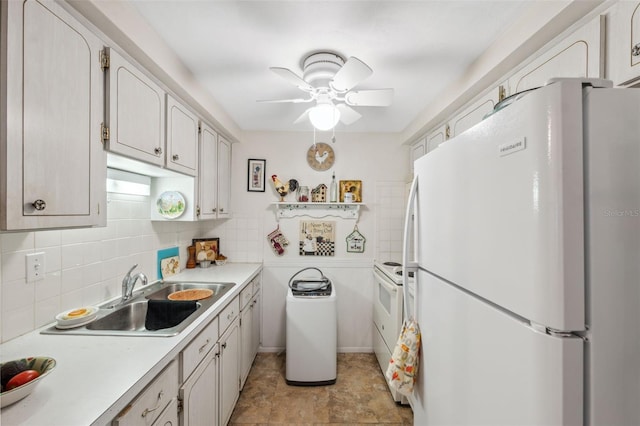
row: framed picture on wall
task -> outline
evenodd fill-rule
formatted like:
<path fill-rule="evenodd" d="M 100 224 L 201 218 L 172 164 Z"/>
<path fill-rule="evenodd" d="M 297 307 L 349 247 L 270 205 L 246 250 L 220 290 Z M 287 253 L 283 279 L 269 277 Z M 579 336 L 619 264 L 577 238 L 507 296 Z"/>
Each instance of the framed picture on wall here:
<path fill-rule="evenodd" d="M 265 179 L 266 159 L 248 159 L 248 166 L 247 191 L 252 192 L 265 192 Z"/>
<path fill-rule="evenodd" d="M 196 263 L 199 263 L 204 260 L 215 261 L 217 257 L 220 252 L 220 247 L 219 238 L 195 238 L 197 239 L 192 239 L 192 243 L 195 247 L 195 251 Z"/>

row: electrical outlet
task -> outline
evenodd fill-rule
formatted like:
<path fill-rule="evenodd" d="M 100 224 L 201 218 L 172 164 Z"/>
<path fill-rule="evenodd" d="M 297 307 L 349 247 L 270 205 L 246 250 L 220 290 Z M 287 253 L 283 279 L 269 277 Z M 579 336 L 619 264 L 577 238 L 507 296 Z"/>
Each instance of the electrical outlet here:
<path fill-rule="evenodd" d="M 26 254 L 26 274 L 28 282 L 32 282 L 42 280 L 44 279 L 45 271 L 45 252 L 38 252 L 40 253 Z"/>

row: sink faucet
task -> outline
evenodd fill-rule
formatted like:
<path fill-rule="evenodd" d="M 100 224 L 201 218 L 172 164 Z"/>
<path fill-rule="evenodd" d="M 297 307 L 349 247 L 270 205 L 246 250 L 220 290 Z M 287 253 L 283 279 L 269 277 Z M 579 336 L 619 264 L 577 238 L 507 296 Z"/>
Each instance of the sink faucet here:
<path fill-rule="evenodd" d="M 132 276 L 131 274 L 138 265 L 139 264 L 135 264 L 127 273 L 124 278 L 122 282 L 122 296 L 121 303 L 125 302 L 131 298 L 135 284 L 138 279 L 139 278 L 143 286 L 147 285 L 148 281 L 146 275 L 141 272 L 137 274 Z"/>

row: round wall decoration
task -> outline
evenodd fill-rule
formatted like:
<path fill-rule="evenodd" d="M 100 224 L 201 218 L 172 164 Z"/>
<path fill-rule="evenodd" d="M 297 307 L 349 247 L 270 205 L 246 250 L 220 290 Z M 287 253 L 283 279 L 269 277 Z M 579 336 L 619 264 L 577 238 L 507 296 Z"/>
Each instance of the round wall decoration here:
<path fill-rule="evenodd" d="M 317 171 L 325 171 L 331 168 L 335 161 L 335 154 L 331 146 L 325 143 L 314 143 L 309 149 L 307 153 L 307 162 L 311 168 Z"/>

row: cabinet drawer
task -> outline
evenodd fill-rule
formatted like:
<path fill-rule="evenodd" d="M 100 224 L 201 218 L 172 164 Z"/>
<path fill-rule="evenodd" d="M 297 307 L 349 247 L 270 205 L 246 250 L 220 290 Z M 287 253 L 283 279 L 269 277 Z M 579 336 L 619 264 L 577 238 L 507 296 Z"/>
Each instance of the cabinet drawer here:
<path fill-rule="evenodd" d="M 260 290 L 261 286 L 261 283 L 260 274 L 253 279 L 253 294 L 255 294 Z"/>
<path fill-rule="evenodd" d="M 142 425 L 146 426 L 152 425 L 172 399 L 176 397 L 178 392 L 178 362 L 172 361 L 167 368 L 154 379 L 149 386 L 136 397 L 119 415 L 112 423 L 117 426 Z"/>
<path fill-rule="evenodd" d="M 239 297 L 235 297 L 229 304 L 219 315 L 219 335 L 223 335 L 228 327 L 238 315 L 240 309 Z"/>
<path fill-rule="evenodd" d="M 177 396 L 171 400 L 169 404 L 155 422 L 152 426 L 178 426 L 178 401 Z"/>
<path fill-rule="evenodd" d="M 199 335 L 193 339 L 189 345 L 181 352 L 181 383 L 185 382 L 209 351 L 214 347 L 218 337 L 218 316 L 212 320 Z"/>
<path fill-rule="evenodd" d="M 240 309 L 245 309 L 245 308 L 251 300 L 252 299 L 253 291 L 253 283 L 251 282 L 241 291 L 240 296 Z"/>

